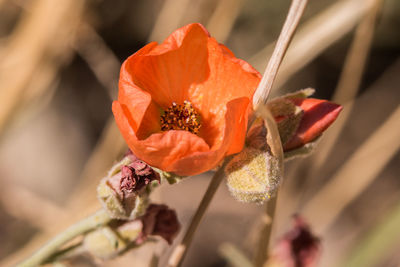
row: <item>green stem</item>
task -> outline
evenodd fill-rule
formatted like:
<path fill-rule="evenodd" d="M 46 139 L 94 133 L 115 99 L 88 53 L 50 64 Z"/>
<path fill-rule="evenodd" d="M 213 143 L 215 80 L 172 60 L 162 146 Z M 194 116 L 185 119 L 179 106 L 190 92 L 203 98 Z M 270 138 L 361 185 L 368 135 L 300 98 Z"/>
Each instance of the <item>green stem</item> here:
<path fill-rule="evenodd" d="M 70 246 L 64 249 L 59 250 L 54 253 L 48 258 L 42 264 L 51 263 L 54 265 L 54 263 L 63 261 L 63 260 L 71 258 L 80 255 L 84 252 L 86 251 L 84 247 L 83 242 L 78 243 Z"/>
<path fill-rule="evenodd" d="M 77 223 L 71 226 L 63 232 L 59 234 L 42 247 L 37 251 L 30 257 L 16 266 L 21 267 L 26 267 L 37 266 L 43 263 L 50 257 L 54 254 L 58 252 L 59 248 L 67 242 L 80 235 L 90 231 L 100 226 L 108 223 L 111 219 L 105 210 L 102 209 L 97 212 L 89 217 L 84 219 Z"/>

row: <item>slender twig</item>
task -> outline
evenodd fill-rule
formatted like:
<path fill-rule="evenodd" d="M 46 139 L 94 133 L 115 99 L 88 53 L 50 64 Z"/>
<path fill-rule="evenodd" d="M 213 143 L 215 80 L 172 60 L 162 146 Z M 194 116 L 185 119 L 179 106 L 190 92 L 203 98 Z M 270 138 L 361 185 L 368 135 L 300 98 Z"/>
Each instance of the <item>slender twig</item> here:
<path fill-rule="evenodd" d="M 270 59 L 267 66 L 262 79 L 254 95 L 253 100 L 253 104 L 255 107 L 266 102 L 272 87 L 281 63 L 285 54 L 302 15 L 308 0 L 293 0 L 291 5 L 286 19 L 277 42 L 276 46 Z"/>
<path fill-rule="evenodd" d="M 286 54 L 281 66 L 275 82 L 275 88 L 280 88 L 287 80 L 317 57 L 333 44 L 340 40 L 353 29 L 360 19 L 370 8 L 370 4 L 363 0 L 339 0 L 334 3 L 316 15 L 311 18 L 299 27 Z M 258 52 L 253 55 L 249 60 L 250 64 L 257 69 L 265 69 L 266 65 L 265 58 L 271 56 L 275 43 L 268 45 Z"/>
<path fill-rule="evenodd" d="M 307 0 L 293 0 L 290 10 L 284 25 L 276 47 L 267 67 L 263 77 L 256 91 L 253 99 L 254 107 L 256 107 L 260 104 L 266 102 L 271 88 L 279 67 L 289 43 L 305 7 Z M 168 266 L 173 267 L 180 266 L 190 244 L 194 234 L 206 210 L 223 178 L 223 165 L 217 172 L 213 178 L 197 210 L 185 235 L 180 245 L 177 246 L 172 253 L 168 262 Z"/>
<path fill-rule="evenodd" d="M 165 0 L 158 15 L 151 33 L 148 39 L 149 40 L 158 42 L 162 41 L 171 30 L 179 27 L 184 16 L 187 11 L 191 1 L 189 0 Z"/>
<path fill-rule="evenodd" d="M 3 133 L 3 131 L 17 111 L 20 110 L 22 101 L 30 101 L 26 98 L 32 95 L 33 83 L 38 91 L 44 90 L 42 86 L 48 86 L 55 77 L 56 73 L 53 69 L 57 70 L 65 59 L 62 55 L 68 55 L 70 48 L 67 44 L 73 39 L 77 24 L 83 11 L 84 1 L 56 1 L 49 0 L 45 1 L 31 1 L 29 10 L 25 10 L 9 38 L 7 40 L 0 52 L 0 74 L 0 133 Z M 40 85 L 41 81 L 38 76 L 47 82 Z M 44 65 L 46 73 L 40 72 Z M 48 65 L 51 64 L 53 71 L 49 70 Z M 26 40 L 30 40 L 29 45 L 26 44 Z M 64 25 L 61 31 L 59 25 Z M 45 74 L 51 77 L 42 76 Z"/>
<path fill-rule="evenodd" d="M 289 77 L 337 41 L 341 39 L 358 24 L 353 41 L 352 48 L 348 53 L 345 65 L 349 65 L 342 70 L 342 76 L 346 71 L 353 81 L 346 79 L 347 83 L 340 82 L 335 90 L 351 92 L 353 96 L 347 95 L 346 97 L 334 98 L 333 101 L 343 104 L 343 109 L 340 115 L 333 125 L 326 131 L 311 159 L 306 162 L 311 165 L 307 169 L 304 181 L 305 189 L 300 194 L 295 184 L 286 184 L 292 188 L 282 191 L 281 197 L 285 200 L 285 211 L 288 215 L 299 208 L 305 197 L 310 194 L 314 196 L 316 189 L 313 182 L 322 177 L 319 174 L 323 165 L 331 151 L 348 117 L 352 112 L 352 105 L 355 104 L 351 100 L 357 91 L 349 88 L 358 84 L 357 79 L 365 60 L 374 30 L 374 24 L 371 20 L 372 13 L 377 12 L 373 6 L 382 0 L 341 0 L 336 2 L 316 16 L 299 29 L 287 53 L 286 58 L 282 65 L 277 78 L 275 86 L 279 87 L 285 83 Z M 290 168 L 290 172 L 286 176 L 288 179 L 296 177 L 302 167 L 304 162 L 297 162 Z M 339 84 L 341 84 L 342 89 L 339 89 Z M 349 60 L 355 61 L 349 64 Z M 352 57 L 349 55 L 355 53 Z"/>
<path fill-rule="evenodd" d="M 221 255 L 229 264 L 229 266 L 236 267 L 253 267 L 253 266 L 250 260 L 245 256 L 243 252 L 238 249 L 237 247 L 230 243 L 224 243 L 219 246 L 218 250 Z"/>
<path fill-rule="evenodd" d="M 226 159 L 224 163 L 213 176 L 209 185 L 199 205 L 183 238 L 180 244 L 175 247 L 168 261 L 168 267 L 175 267 L 180 266 L 190 245 L 196 230 L 202 219 L 218 188 L 222 181 L 224 177 L 224 169 L 226 165 L 229 161 L 230 157 Z"/>
<path fill-rule="evenodd" d="M 327 132 L 325 138 L 321 141 L 320 148 L 312 161 L 312 173 L 309 177 L 314 177 L 320 167 L 323 166 L 333 148 L 349 118 L 353 107 L 353 101 L 357 94 L 362 80 L 364 71 L 374 36 L 375 26 L 379 12 L 383 3 L 383 0 L 369 0 L 364 4 L 370 7 L 368 12 L 360 22 L 356 30 L 354 38 L 346 58 L 340 78 L 332 100 L 335 102 L 343 105 L 346 104 L 339 118 L 331 130 Z"/>
<path fill-rule="evenodd" d="M 49 258 L 44 261 L 44 265 L 45 264 L 49 263 L 54 265 L 54 263 L 64 261 L 68 259 L 82 255 L 82 253 L 86 252 L 86 247 L 85 249 L 84 245 L 82 241 L 68 247 L 64 249 L 59 250 L 52 254 Z"/>
<path fill-rule="evenodd" d="M 71 226 L 68 229 L 56 236 L 35 253 L 30 257 L 21 263 L 16 266 L 20 267 L 24 267 L 37 266 L 44 262 L 55 253 L 57 253 L 59 248 L 67 242 L 80 235 L 90 231 L 96 228 L 109 222 L 111 219 L 108 214 L 105 210 L 100 210 L 94 214 Z"/>
<path fill-rule="evenodd" d="M 281 164 L 281 175 L 283 175 L 283 157 L 282 146 L 275 122 L 268 111 L 262 109 L 263 105 L 267 102 L 268 97 L 273 85 L 281 63 L 302 15 L 308 1 L 306 0 L 293 0 L 291 5 L 285 22 L 282 29 L 275 48 L 269 61 L 266 70 L 253 98 L 253 104 L 255 108 L 266 121 L 268 129 L 268 134 L 267 139 L 272 147 L 275 156 L 278 156 Z M 272 229 L 272 225 L 276 207 L 276 198 L 273 198 L 268 204 L 263 217 L 267 218 L 271 221 L 263 226 L 255 260 L 255 267 L 263 266 L 268 256 L 268 248 Z"/>
<path fill-rule="evenodd" d="M 226 41 L 230 34 L 236 20 L 237 19 L 244 1 L 242 0 L 219 0 L 215 9 L 215 10 L 206 25 L 206 27 L 210 33 L 218 42 L 223 43 Z"/>
<path fill-rule="evenodd" d="M 259 267 L 263 266 L 266 261 L 268 256 L 268 252 L 272 233 L 273 221 L 275 214 L 277 199 L 277 194 L 268 202 L 267 202 L 264 214 L 262 215 L 263 221 L 263 225 L 261 230 L 260 235 L 258 246 L 255 257 L 254 262 L 255 267 Z M 279 174 L 282 180 L 284 169 L 284 165 L 283 167 L 284 157 L 283 150 L 278 128 L 274 118 L 269 110 L 264 106 L 260 105 L 256 110 L 257 116 L 263 118 L 265 122 L 267 129 L 267 142 L 271 148 L 271 152 L 275 158 L 277 158 L 279 162 Z"/>
<path fill-rule="evenodd" d="M 275 196 L 264 206 L 265 210 L 262 219 L 262 227 L 259 236 L 258 246 L 256 252 L 254 260 L 254 266 L 263 266 L 264 263 L 268 256 L 268 249 L 271 237 L 272 229 L 272 221 L 274 217 L 276 208 L 276 202 L 277 196 Z"/>

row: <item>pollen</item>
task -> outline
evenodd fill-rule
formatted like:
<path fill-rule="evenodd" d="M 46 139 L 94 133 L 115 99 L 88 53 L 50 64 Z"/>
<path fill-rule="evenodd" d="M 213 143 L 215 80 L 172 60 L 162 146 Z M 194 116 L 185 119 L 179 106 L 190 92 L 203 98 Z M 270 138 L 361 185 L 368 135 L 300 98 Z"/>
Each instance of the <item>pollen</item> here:
<path fill-rule="evenodd" d="M 195 110 L 190 102 L 185 100 L 183 104 L 178 104 L 173 102 L 171 106 L 165 110 L 165 113 L 161 116 L 160 120 L 161 124 L 161 131 L 176 130 L 184 130 L 196 134 L 198 133 L 201 126 L 200 117 L 197 111 Z"/>

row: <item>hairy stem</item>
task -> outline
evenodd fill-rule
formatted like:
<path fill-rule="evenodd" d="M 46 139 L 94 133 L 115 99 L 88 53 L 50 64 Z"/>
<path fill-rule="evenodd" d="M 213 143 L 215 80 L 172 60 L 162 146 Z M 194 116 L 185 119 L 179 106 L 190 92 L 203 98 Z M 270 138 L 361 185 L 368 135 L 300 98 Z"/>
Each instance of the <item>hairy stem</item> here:
<path fill-rule="evenodd" d="M 59 234 L 42 247 L 37 251 L 30 257 L 16 266 L 20 267 L 24 267 L 37 266 L 43 263 L 54 254 L 58 252 L 59 248 L 66 243 L 76 237 L 80 235 L 90 231 L 100 226 L 108 223 L 111 219 L 105 210 L 102 209 L 90 216 L 71 226 L 63 232 Z"/>
<path fill-rule="evenodd" d="M 224 163 L 213 176 L 209 185 L 194 215 L 181 243 L 177 246 L 175 248 L 170 257 L 168 261 L 168 267 L 175 267 L 180 266 L 192 241 L 194 235 L 201 220 L 213 198 L 216 192 L 224 177 L 224 169 L 230 158 L 227 158 Z"/>

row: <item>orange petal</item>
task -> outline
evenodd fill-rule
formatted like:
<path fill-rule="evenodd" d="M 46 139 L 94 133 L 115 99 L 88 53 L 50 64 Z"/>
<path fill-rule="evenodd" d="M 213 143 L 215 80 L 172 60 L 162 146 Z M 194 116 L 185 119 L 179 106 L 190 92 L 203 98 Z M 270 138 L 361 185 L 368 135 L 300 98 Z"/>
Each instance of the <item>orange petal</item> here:
<path fill-rule="evenodd" d="M 243 148 L 247 123 L 248 114 L 251 109 L 251 100 L 254 92 L 261 78 L 260 74 L 246 62 L 236 58 L 230 50 L 216 42 L 200 24 L 190 24 L 174 32 L 160 45 L 153 43 L 149 44 L 127 59 L 122 66 L 120 80 L 118 101 L 113 102 L 113 112 L 121 132 L 132 151 L 140 158 L 152 166 L 181 175 L 192 175 L 206 171 L 218 164 L 225 155 L 239 152 Z M 183 131 L 160 132 L 160 109 L 165 109 L 170 106 L 172 102 L 183 103 L 184 100 L 190 100 L 201 116 L 202 125 L 199 136 Z"/>
<path fill-rule="evenodd" d="M 244 138 L 238 138 L 237 133 L 241 131 L 245 133 L 247 126 L 247 117 L 243 115 L 242 110 L 247 108 L 250 103 L 249 99 L 245 97 L 233 100 L 227 103 L 225 120 L 226 122 L 224 132 L 223 141 L 220 147 L 218 147 L 206 152 L 197 152 L 177 160 L 174 164 L 171 171 L 184 176 L 195 175 L 209 170 L 215 167 L 219 164 L 226 154 L 226 150 L 230 153 L 238 153 L 243 147 Z M 231 131 L 236 128 L 238 131 Z"/>
<path fill-rule="evenodd" d="M 229 153 L 235 153 L 240 151 L 243 146 L 242 138 L 238 138 L 238 132 L 230 130 L 237 128 L 245 132 L 247 125 L 247 117 L 243 114 L 242 110 L 247 108 L 250 102 L 248 98 L 240 98 L 232 101 L 227 104 L 226 121 L 224 132 L 223 143 L 218 147 L 211 150 L 203 139 L 187 131 L 170 131 L 154 134 L 144 140 L 138 140 L 132 127 L 128 109 L 123 105 L 117 101 L 113 101 L 113 112 L 118 126 L 129 147 L 140 159 L 153 166 L 163 170 L 185 176 L 198 174 L 211 169 L 217 165 L 223 158 L 231 146 Z"/>
<path fill-rule="evenodd" d="M 288 151 L 289 150 L 299 147 L 307 143 L 312 141 L 323 133 L 336 119 L 342 109 L 342 106 L 326 100 L 322 100 L 318 99 L 309 98 L 307 99 L 290 99 L 295 104 L 304 110 L 304 114 L 300 123 L 300 125 L 296 133 L 292 139 L 287 142 L 284 146 L 284 150 Z"/>
<path fill-rule="evenodd" d="M 187 131 L 177 131 L 173 130 L 154 134 L 143 140 L 138 140 L 135 133 L 130 116 L 130 112 L 126 106 L 115 100 L 112 107 L 116 122 L 121 132 L 129 147 L 136 156 L 150 165 L 166 171 L 171 171 L 171 165 L 178 159 L 196 152 L 208 151 L 209 147 L 203 139 Z"/>
<path fill-rule="evenodd" d="M 192 85 L 189 91 L 189 100 L 200 110 L 206 131 L 201 131 L 200 134 L 211 146 L 219 142 L 222 134 L 221 130 L 225 121 L 226 103 L 237 98 L 245 97 L 252 99 L 253 94 L 262 76 L 257 71 L 244 61 L 234 57 L 232 52 L 224 46 L 217 43 L 214 38 L 208 38 L 208 48 L 209 54 L 207 59 L 209 68 L 209 77 L 204 82 Z M 208 128 L 215 129 L 209 132 Z M 234 132 L 236 129 L 232 129 Z"/>
<path fill-rule="evenodd" d="M 126 68 L 130 75 L 130 83 L 134 83 L 143 90 L 151 94 L 152 100 L 164 109 L 170 106 L 172 102 L 183 103 L 184 100 L 189 100 L 188 93 L 189 89 L 193 84 L 202 83 L 208 78 L 209 72 L 209 68 L 207 64 L 207 57 L 208 57 L 207 44 L 208 34 L 200 24 L 191 24 L 174 32 L 165 42 L 151 49 L 148 53 L 128 58 Z"/>

